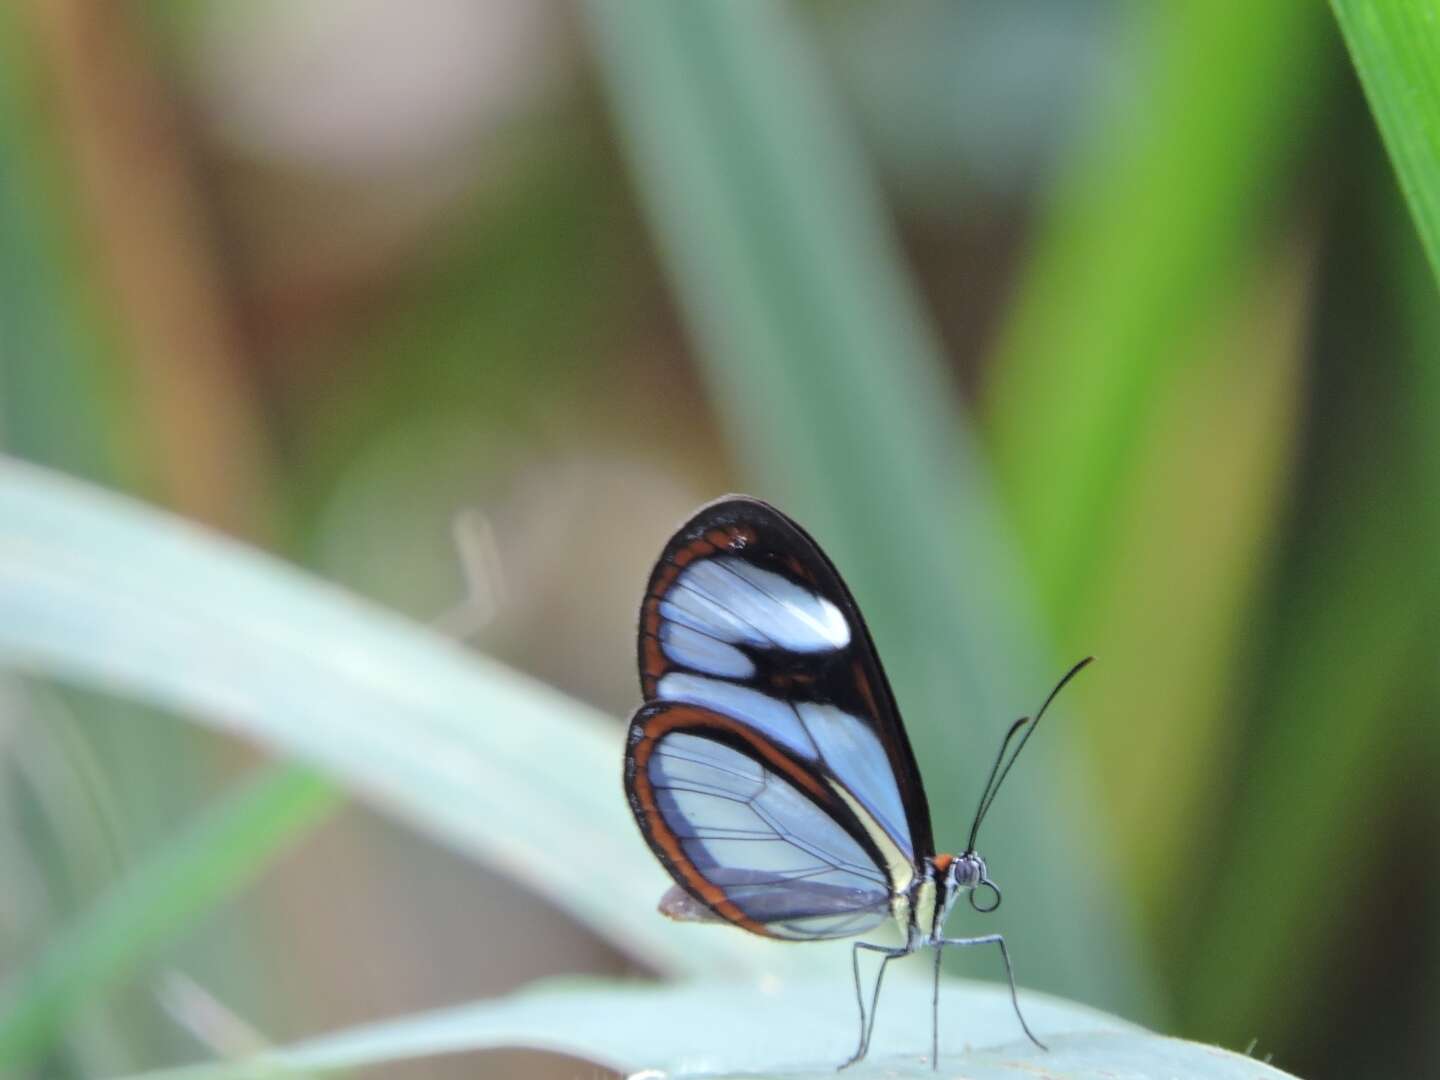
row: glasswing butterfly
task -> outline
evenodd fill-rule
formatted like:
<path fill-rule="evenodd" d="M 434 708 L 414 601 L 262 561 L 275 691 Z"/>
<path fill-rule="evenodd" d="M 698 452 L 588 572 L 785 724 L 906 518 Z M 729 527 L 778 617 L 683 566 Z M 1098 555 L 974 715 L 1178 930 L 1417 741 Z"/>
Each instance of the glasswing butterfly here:
<path fill-rule="evenodd" d="M 703 507 L 671 537 L 653 570 L 641 607 L 638 646 L 643 703 L 630 722 L 624 762 L 624 787 L 644 840 L 677 883 L 660 902 L 661 913 L 680 920 L 729 922 L 758 935 L 795 941 L 851 937 L 894 918 L 905 941 L 898 948 L 857 941 L 851 953 L 861 1031 L 856 1051 L 841 1069 L 863 1058 L 868 1051 L 886 964 L 926 947 L 936 950 L 931 1063 L 938 1068 L 938 1003 L 940 960 L 943 948 L 995 944 L 1003 957 L 1017 1019 L 1026 1036 L 1043 1048 L 1020 1011 L 1010 957 L 1003 935 L 945 938 L 945 920 L 961 894 L 980 912 L 995 911 L 1002 897 L 974 843 L 1002 782 L 1055 695 L 1091 658 L 1074 665 L 1035 714 L 1010 725 L 989 773 L 963 854 L 936 854 L 922 781 L 893 696 L 861 614 L 833 563 L 803 529 L 775 507 L 747 496 L 727 496 Z M 882 955 L 868 1009 L 858 970 L 861 949 Z"/>

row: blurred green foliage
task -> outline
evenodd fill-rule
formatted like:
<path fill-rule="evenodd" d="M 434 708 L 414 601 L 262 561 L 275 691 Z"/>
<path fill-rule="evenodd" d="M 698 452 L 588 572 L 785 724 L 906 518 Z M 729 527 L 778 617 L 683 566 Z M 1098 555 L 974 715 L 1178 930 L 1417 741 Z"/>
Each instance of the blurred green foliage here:
<path fill-rule="evenodd" d="M 1433 832 L 1440 819 L 1434 632 L 1440 612 L 1440 319 L 1436 307 L 1440 37 L 1420 0 L 1333 0 L 1342 40 L 1317 4 L 917 3 L 890 20 L 858 6 L 631 3 L 247 6 L 26 1 L 0 10 L 0 437 L 6 453 L 115 488 L 269 546 L 587 701 L 588 708 L 456 651 L 367 612 L 319 619 L 311 587 L 219 548 L 199 564 L 163 556 L 175 525 L 122 528 L 126 512 L 72 518 L 67 485 L 10 469 L 0 544 L 0 618 L 9 661 L 0 699 L 0 947 L 0 1062 L 56 1078 L 144 1069 L 507 991 L 545 973 L 796 969 L 847 979 L 843 949 L 773 953 L 735 933 L 664 925 L 644 899 L 661 880 L 622 812 L 617 716 L 633 705 L 633 609 L 648 561 L 692 504 L 734 487 L 781 502 L 833 553 L 869 617 L 921 758 L 942 844 L 959 842 L 993 738 L 1078 654 L 1101 658 L 1015 778 L 985 835 L 1022 981 L 1191 1037 L 1259 1051 L 1300 1076 L 1429 1075 L 1440 1065 L 1431 1023 L 1440 998 Z M 445 768 L 470 752 L 513 784 L 510 821 Z M 343 791 L 399 816 L 415 830 L 398 837 L 367 811 L 335 815 Z M 496 1074 L 566 1075 L 565 1062 L 489 1057 Z M 308 632 L 309 667 L 267 649 Z M 250 740 L 324 768 L 257 762 Z M 414 1075 L 472 1074 L 438 1060 Z M 202 988 L 177 1005 L 174 974 Z M 976 53 L 974 26 L 1005 55 Z M 416 704 L 447 698 L 443 723 Z"/>

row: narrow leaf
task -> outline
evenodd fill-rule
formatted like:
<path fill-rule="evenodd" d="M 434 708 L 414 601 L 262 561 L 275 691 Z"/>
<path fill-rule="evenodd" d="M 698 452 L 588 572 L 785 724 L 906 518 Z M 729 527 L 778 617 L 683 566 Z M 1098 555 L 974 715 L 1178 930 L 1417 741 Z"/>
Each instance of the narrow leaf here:
<path fill-rule="evenodd" d="M 670 1077 L 830 1078 L 854 1048 L 856 1016 L 847 986 L 803 981 L 642 986 L 589 980 L 544 984 L 507 998 L 407 1017 L 315 1038 L 247 1061 L 167 1070 L 131 1080 L 225 1080 L 381 1066 L 421 1057 L 505 1047 L 524 1047 L 569 1054 L 625 1073 L 643 1069 Z M 1051 1048 L 1046 1052 L 1015 1036 L 1016 1022 L 1007 990 L 995 985 L 947 979 L 942 989 L 942 1069 L 936 1074 L 927 1062 L 931 1036 L 928 979 L 906 979 L 890 985 L 869 1058 L 843 1074 L 848 1077 L 962 1077 L 985 1080 L 1035 1074 L 1062 1080 L 1097 1080 L 1118 1076 L 1162 1076 L 1176 1080 L 1278 1080 L 1286 1075 L 1253 1059 L 1214 1048 L 1156 1036 L 1095 1010 L 1038 994 L 1025 993 L 1021 1003 L 1031 1024 Z"/>
<path fill-rule="evenodd" d="M 1427 253 L 1432 272 L 1440 282 L 1440 24 L 1433 0 L 1330 0 Z"/>
<path fill-rule="evenodd" d="M 131 871 L 83 917 L 43 950 L 35 964 L 0 981 L 0 1069 L 26 1059 L 46 1043 L 77 1007 L 185 931 L 193 920 L 255 876 L 281 848 L 320 821 L 340 802 L 337 790 L 320 776 L 300 767 L 276 767 L 215 805 L 188 826 L 178 838 Z"/>
<path fill-rule="evenodd" d="M 1143 57 L 1141 93 L 1131 93 L 1087 133 L 1045 208 L 996 357 L 987 400 L 995 463 L 1042 591 L 1041 598 L 1065 640 L 1123 567 L 1113 535 L 1149 425 L 1197 353 L 1192 343 L 1274 237 L 1272 221 L 1286 223 L 1281 178 L 1303 148 L 1308 111 L 1324 92 L 1324 14 L 1307 0 L 1255 4 L 1240 0 L 1213 0 L 1204 4 L 1127 4 L 1129 44 Z"/>
<path fill-rule="evenodd" d="M 709 934 L 671 925 L 653 913 L 666 878 L 636 833 L 620 790 L 621 726 L 578 702 L 279 562 L 167 515 L 32 466 L 0 461 L 0 663 L 82 681 L 163 705 L 311 764 L 382 808 L 525 883 L 618 944 L 668 972 L 741 971 L 811 962 L 812 958 L 741 934 Z"/>

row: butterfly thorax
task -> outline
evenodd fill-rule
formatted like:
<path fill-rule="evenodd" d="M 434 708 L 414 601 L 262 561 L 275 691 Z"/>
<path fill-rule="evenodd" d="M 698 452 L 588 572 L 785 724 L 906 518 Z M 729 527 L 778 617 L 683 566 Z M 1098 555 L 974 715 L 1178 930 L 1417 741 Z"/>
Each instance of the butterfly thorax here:
<path fill-rule="evenodd" d="M 942 935 L 944 925 L 952 908 L 961 895 L 987 879 L 986 865 L 982 857 L 972 852 L 960 855 L 940 854 L 928 858 L 913 882 L 902 902 L 897 904 L 896 914 L 904 926 L 909 939 L 918 946 L 927 945 Z"/>

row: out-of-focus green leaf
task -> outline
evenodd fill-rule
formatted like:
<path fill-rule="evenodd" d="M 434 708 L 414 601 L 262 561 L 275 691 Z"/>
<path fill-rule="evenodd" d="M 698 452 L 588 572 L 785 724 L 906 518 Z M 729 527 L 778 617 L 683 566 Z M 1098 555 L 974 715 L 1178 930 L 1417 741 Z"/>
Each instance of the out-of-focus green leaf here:
<path fill-rule="evenodd" d="M 818 535 L 851 583 L 879 643 L 925 772 L 940 846 L 962 844 L 987 762 L 1007 721 L 1036 705 L 1053 678 L 1023 588 L 930 327 L 921 313 L 874 186 L 818 70 L 817 59 L 786 5 L 596 0 L 587 7 L 596 47 L 648 213 L 702 356 L 719 412 L 755 492 L 779 501 Z M 1120 930 L 1119 900 L 1104 878 L 1105 857 L 1074 784 L 1055 780 L 1066 735 L 1058 722 L 1017 773 L 981 838 L 1006 889 L 1006 915 L 1023 981 L 1135 1011 L 1150 1007 L 1137 960 Z"/>
<path fill-rule="evenodd" d="M 1255 4 L 1240 0 L 1217 0 L 1206 4 L 1131 4 L 1133 46 L 1147 51 L 1142 82 L 1083 143 L 1037 230 L 991 377 L 988 417 L 996 466 L 1042 591 L 1041 598 L 1066 642 L 1124 568 L 1115 535 L 1148 426 L 1187 364 L 1196 360 L 1193 342 L 1273 235 L 1266 218 L 1281 201 L 1281 173 L 1296 155 L 1309 128 L 1307 113 L 1325 93 L 1324 12 L 1308 0 Z"/>
<path fill-rule="evenodd" d="M 586 980 L 541 985 L 508 998 L 403 1018 L 317 1038 L 247 1061 L 148 1073 L 142 1080 L 226 1080 L 385 1065 L 419 1057 L 503 1047 L 528 1047 L 573 1055 L 625 1073 L 643 1069 L 678 1078 L 735 1076 L 827 1080 L 852 1050 L 856 1035 L 853 999 L 832 981 L 755 984 L 707 983 L 682 986 L 638 986 Z M 1014 1037 L 1016 1022 L 1007 990 L 994 985 L 947 979 L 942 989 L 942 1070 L 929 1068 L 930 1014 L 926 980 L 907 980 L 884 1005 L 869 1058 L 843 1075 L 862 1078 L 959 1076 L 987 1080 L 1034 1074 L 1062 1080 L 1098 1080 L 1119 1075 L 1165 1077 L 1177 1080 L 1279 1080 L 1287 1074 L 1246 1057 L 1214 1048 L 1153 1035 L 1094 1010 L 1040 994 L 1022 995 L 1028 1021 L 1050 1048 L 1048 1053 Z"/>
<path fill-rule="evenodd" d="M 1303 340 L 1311 295 L 1310 246 L 1291 243 L 1278 251 L 1232 300 L 1212 330 L 1183 347 L 1207 358 L 1185 366 L 1154 399 L 1105 542 L 1113 546 L 1114 564 L 1123 568 L 1070 629 L 1074 642 L 1106 659 L 1109 686 L 1091 680 L 1077 685 L 1074 697 L 1095 720 L 1088 731 L 1097 771 L 1112 779 L 1101 795 L 1110 809 L 1136 894 L 1155 941 L 1173 942 L 1173 910 L 1183 903 L 1198 840 L 1210 840 L 1216 784 L 1224 785 L 1234 760 L 1236 666 L 1246 660 L 1246 624 L 1252 617 L 1283 520 L 1283 491 L 1292 478 L 1304 377 Z"/>
<path fill-rule="evenodd" d="M 634 954 L 672 973 L 766 970 L 816 962 L 819 953 L 792 950 L 739 933 L 710 933 L 671 924 L 653 913 L 666 879 L 635 830 L 620 789 L 621 731 L 619 724 L 558 693 L 267 557 L 181 521 L 37 468 L 0 463 L 0 664 L 70 678 L 139 696 L 306 761 L 400 818 L 517 878 Z"/>
<path fill-rule="evenodd" d="M 1301 393 L 1310 250 L 1283 237 L 1299 216 L 1283 209 L 1283 186 L 1310 130 L 1308 113 L 1327 92 L 1324 12 L 1301 0 L 1259 5 L 1225 0 L 1207 5 L 1123 5 L 1137 80 L 1081 140 L 1036 228 L 988 385 L 988 421 L 997 470 L 1061 642 L 1116 661 L 1112 682 L 1077 685 L 1076 696 L 1096 718 L 1092 742 L 1136 890 L 1164 963 L 1178 963 L 1177 911 L 1187 912 L 1196 840 L 1213 841 L 1214 791 L 1232 769 L 1236 670 L 1247 661 L 1246 629 L 1285 505 L 1276 497 L 1290 472 Z"/>
<path fill-rule="evenodd" d="M 1330 0 L 1424 244 L 1433 274 L 1440 280 L 1440 23 L 1433 0 Z"/>
<path fill-rule="evenodd" d="M 339 790 L 318 775 L 298 767 L 275 768 L 217 804 L 185 828 L 184 833 L 134 869 L 57 940 L 47 945 L 34 964 L 0 980 L 0 1075 L 41 1049 L 76 1008 L 186 929 L 192 919 L 251 879 L 275 853 L 338 804 Z"/>
<path fill-rule="evenodd" d="M 1295 1018 L 1305 995 L 1297 990 L 1325 977 L 1323 941 L 1339 912 L 1332 886 L 1365 887 L 1355 871 L 1363 864 L 1367 811 L 1379 793 L 1391 740 L 1381 722 L 1407 668 L 1411 644 L 1438 596 L 1434 581 L 1414 566 L 1414 535 L 1406 524 L 1414 493 L 1366 484 L 1364 514 L 1349 514 L 1362 500 L 1356 490 L 1335 489 L 1336 509 L 1315 525 L 1327 534 L 1328 558 L 1317 559 L 1287 588 L 1286 611 L 1275 631 L 1275 655 L 1262 658 L 1267 686 L 1255 709 L 1266 720 L 1263 737 L 1243 748 L 1239 767 L 1250 781 L 1240 788 L 1223 844 L 1225 865 L 1212 883 L 1218 895 L 1202 905 L 1201 930 L 1190 939 L 1191 962 L 1180 987 L 1183 1015 L 1192 1030 L 1243 1039 L 1261 1023 L 1272 1032 Z"/>
<path fill-rule="evenodd" d="M 1425 746 L 1414 714 L 1416 670 L 1433 670 L 1435 649 L 1427 634 L 1440 607 L 1440 505 L 1432 498 L 1436 460 L 1434 356 L 1440 355 L 1440 326 L 1432 302 L 1416 306 L 1414 284 L 1421 256 L 1412 238 L 1393 229 L 1398 217 L 1366 205 L 1346 209 L 1350 234 L 1332 261 L 1328 291 L 1319 300 L 1331 317 L 1316 366 L 1318 415 L 1311 419 L 1312 442 L 1287 545 L 1277 554 L 1270 611 L 1249 630 L 1255 647 L 1249 701 L 1255 737 L 1237 750 L 1232 795 L 1216 785 L 1218 866 L 1197 867 L 1189 891 L 1191 911 L 1178 911 L 1190 959 L 1177 976 L 1186 1029 L 1217 1038 L 1247 1038 L 1259 1031 L 1270 1040 L 1300 1024 L 1333 975 L 1329 948 L 1347 906 L 1372 900 L 1373 823 L 1397 760 L 1420 761 Z M 1351 266 L 1369 261 L 1394 266 L 1405 287 L 1357 291 Z M 1388 333 L 1377 339 L 1361 312 L 1380 312 Z"/>

